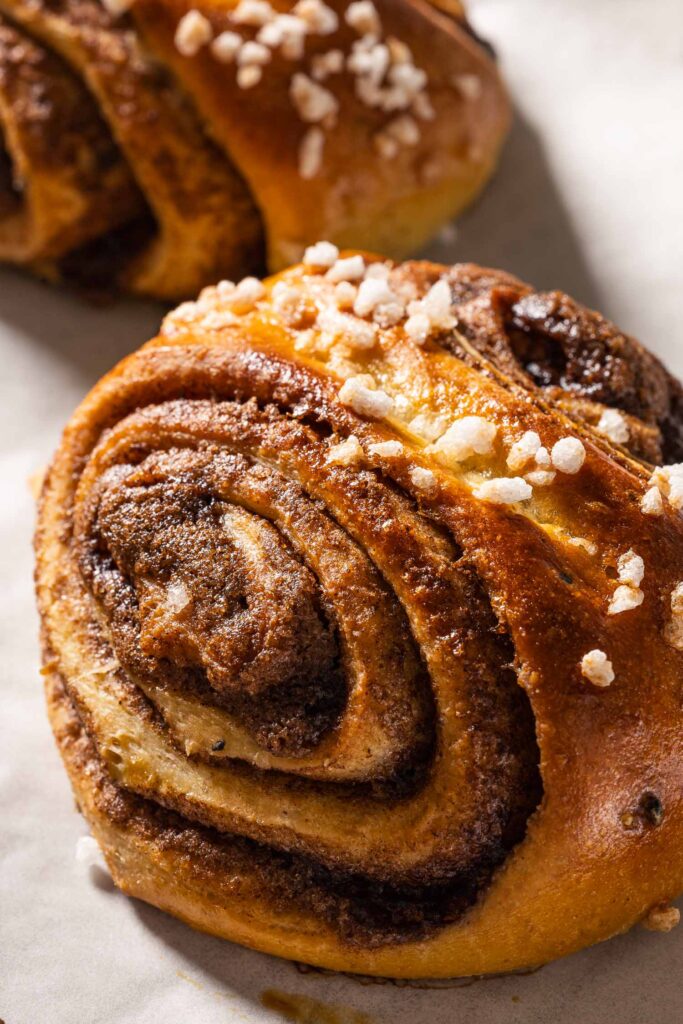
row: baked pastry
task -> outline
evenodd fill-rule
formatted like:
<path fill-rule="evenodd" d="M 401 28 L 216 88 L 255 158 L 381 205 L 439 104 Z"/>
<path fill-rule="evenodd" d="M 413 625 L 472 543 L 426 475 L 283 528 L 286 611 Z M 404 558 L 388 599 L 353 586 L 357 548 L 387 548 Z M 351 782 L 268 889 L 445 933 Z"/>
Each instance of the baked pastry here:
<path fill-rule="evenodd" d="M 325 235 L 344 245 L 370 246 L 400 257 L 415 248 L 474 198 L 492 172 L 509 122 L 508 102 L 491 55 L 468 27 L 461 4 L 419 0 L 304 0 L 270 3 L 265 0 L 200 0 L 198 6 L 169 0 L 0 0 L 0 260 L 28 266 L 43 276 L 172 300 L 194 296 L 203 286 L 268 265 L 273 271 L 301 258 L 305 244 Z"/>
<path fill-rule="evenodd" d="M 306 262 L 264 282 L 221 283 L 168 315 L 160 336 L 124 361 L 97 385 L 70 420 L 43 488 L 37 535 L 37 582 L 50 719 L 76 795 L 119 887 L 207 931 L 268 952 L 333 969 L 405 977 L 480 974 L 534 966 L 610 936 L 645 918 L 653 928 L 672 926 L 678 913 L 666 903 L 683 888 L 682 677 L 683 659 L 683 474 L 681 459 L 681 389 L 654 357 L 608 322 L 560 293 L 539 293 L 508 275 L 470 265 L 392 264 L 321 243 L 307 250 Z"/>

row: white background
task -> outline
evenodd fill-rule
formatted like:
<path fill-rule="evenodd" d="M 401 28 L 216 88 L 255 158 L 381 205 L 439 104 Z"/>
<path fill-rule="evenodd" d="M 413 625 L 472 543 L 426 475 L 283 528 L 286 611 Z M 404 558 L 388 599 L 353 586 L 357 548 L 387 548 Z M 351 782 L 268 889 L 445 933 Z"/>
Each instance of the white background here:
<path fill-rule="evenodd" d="M 530 1024 L 668 1024 L 682 1020 L 683 926 L 667 937 L 638 930 L 531 975 L 488 980 L 445 989 L 412 989 L 299 972 L 294 966 L 194 933 L 179 923 L 98 883 L 74 863 L 75 841 L 86 830 L 76 811 L 44 717 L 38 667 L 30 543 L 34 513 L 26 478 L 46 462 L 73 407 L 102 372 L 155 331 L 160 309 L 131 303 L 97 310 L 8 271 L 0 271 L 1 602 L 0 606 L 2 697 L 0 724 L 0 1016 L 8 1024 L 211 1024 L 276 1020 L 260 1007 L 260 993 L 270 987 L 366 1011 L 377 1024 L 483 1024 L 496 1021 Z M 462 220 L 456 242 L 431 249 L 438 258 L 469 259 L 510 269 L 541 287 L 558 287 L 599 308 L 683 371 L 682 245 L 683 203 L 683 5 L 680 0 L 473 0 L 470 5 L 476 27 L 496 44 L 519 114 L 499 175 L 477 207 Z"/>

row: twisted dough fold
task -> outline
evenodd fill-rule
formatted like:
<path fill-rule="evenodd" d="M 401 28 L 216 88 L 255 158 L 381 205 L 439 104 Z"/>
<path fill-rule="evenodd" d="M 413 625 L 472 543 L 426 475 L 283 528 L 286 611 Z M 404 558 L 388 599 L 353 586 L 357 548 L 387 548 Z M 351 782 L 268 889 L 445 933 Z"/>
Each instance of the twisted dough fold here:
<path fill-rule="evenodd" d="M 274 3 L 264 25 L 236 0 L 190 4 L 173 0 L 137 0 L 132 4 L 94 0 L 0 0 L 0 260 L 28 266 L 44 276 L 173 300 L 193 295 L 204 285 L 263 266 L 278 269 L 300 257 L 305 244 L 320 236 L 376 247 L 401 256 L 419 245 L 470 201 L 491 174 L 508 122 L 507 102 L 493 62 L 457 10 L 445 12 L 423 0 L 378 0 L 372 34 L 347 24 L 348 0 Z M 231 54 L 212 45 L 214 39 L 235 39 L 241 48 Z M 246 64 L 254 53 L 261 63 Z"/>
<path fill-rule="evenodd" d="M 651 470 L 633 452 L 659 462 L 679 457 L 679 387 L 637 343 L 563 295 L 541 295 L 509 276 L 468 266 L 370 264 L 346 257 L 328 270 L 309 262 L 265 283 L 212 288 L 168 317 L 161 335 L 100 381 L 68 424 L 41 498 L 37 574 L 50 717 L 77 796 L 120 886 L 202 928 L 263 950 L 333 968 L 402 976 L 439 976 L 507 970 L 541 963 L 623 929 L 681 889 L 681 656 L 671 630 L 672 594 L 683 575 L 682 525 L 672 488 L 656 516 L 641 509 Z M 618 584 L 634 598 L 627 612 L 609 611 Z M 608 688 L 595 669 L 605 651 L 615 677 Z M 622 445 L 606 438 L 618 406 Z"/>

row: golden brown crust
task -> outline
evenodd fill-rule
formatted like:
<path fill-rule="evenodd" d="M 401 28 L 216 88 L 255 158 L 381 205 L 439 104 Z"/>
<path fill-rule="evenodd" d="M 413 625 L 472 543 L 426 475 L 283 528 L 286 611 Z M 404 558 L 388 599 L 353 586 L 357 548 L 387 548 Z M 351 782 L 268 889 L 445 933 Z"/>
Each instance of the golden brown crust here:
<path fill-rule="evenodd" d="M 637 343 L 565 296 L 543 297 L 513 278 L 470 266 L 449 268 L 422 263 L 371 269 L 355 303 L 381 292 L 386 306 L 355 315 L 337 308 L 352 298 L 312 265 L 296 267 L 256 290 L 211 289 L 167 318 L 162 334 L 106 376 L 71 419 L 43 490 L 37 539 L 38 581 L 51 717 L 77 795 L 121 887 L 201 928 L 269 952 L 337 969 L 411 977 L 496 972 L 536 965 L 621 931 L 682 889 L 681 654 L 672 596 L 683 577 L 683 528 L 673 487 L 656 516 L 640 508 L 652 470 L 594 428 L 594 415 L 557 404 L 526 344 L 543 323 L 546 361 L 570 336 L 576 352 L 562 365 L 577 386 L 562 391 L 581 403 L 581 346 L 604 345 L 603 396 L 649 427 L 653 444 L 667 450 L 660 423 L 677 424 L 677 385 Z M 585 461 L 576 470 L 553 451 L 552 480 L 506 463 L 525 430 L 537 432 L 547 449 L 569 435 L 582 442 Z M 475 415 L 481 450 L 457 455 L 433 437 Z M 534 481 L 530 493 L 507 506 L 479 488 L 520 473 Z M 581 665 L 588 652 L 605 651 L 616 673 L 610 686 Z M 657 382 L 657 401 L 642 391 L 637 415 L 629 377 Z M 641 601 L 616 615 L 610 610 L 618 584 Z M 450 310 L 435 312 L 433 285 L 449 284 Z M 628 552 L 642 558 L 643 579 L 622 564 Z M 432 316 L 426 341 L 409 319 Z M 367 405 L 353 405 L 363 380 Z M 616 385 L 615 345 L 624 361 Z M 601 382 L 597 359 L 589 386 Z"/>
<path fill-rule="evenodd" d="M 194 5 L 176 0 L 136 0 L 129 14 L 114 19 L 97 0 L 0 0 L 0 9 L 37 43 L 60 56 L 94 99 L 116 147 L 128 185 L 139 204 L 141 191 L 147 210 L 131 209 L 127 220 L 143 220 L 110 238 L 105 232 L 127 219 L 120 216 L 62 246 L 72 257 L 60 265 L 40 238 L 54 216 L 39 207 L 32 223 L 31 247 L 52 276 L 80 276 L 104 259 L 96 248 L 78 245 L 100 236 L 102 253 L 120 252 L 122 267 L 106 264 L 97 272 L 115 287 L 169 299 L 187 297 L 214 280 L 238 276 L 262 265 L 264 246 L 269 267 L 275 270 L 302 256 L 304 245 L 321 237 L 402 256 L 425 242 L 440 224 L 468 204 L 491 174 L 509 121 L 508 102 L 493 62 L 462 21 L 420 0 L 378 1 L 381 24 L 379 63 L 389 41 L 396 52 L 391 61 L 404 61 L 406 43 L 412 51 L 408 87 L 381 86 L 386 96 L 376 99 L 377 85 L 365 75 L 363 98 L 359 97 L 361 74 L 343 69 L 316 83 L 338 109 L 332 118 L 302 112 L 292 93 L 296 76 L 315 77 L 314 61 L 331 51 L 347 62 L 364 35 L 344 22 L 347 0 L 330 3 L 340 23 L 333 33 L 308 33 L 300 55 L 283 55 L 274 43 L 258 85 L 248 88 L 239 85 L 236 63 L 219 61 L 205 42 L 193 57 L 181 55 L 175 33 L 187 11 L 210 20 L 213 36 L 229 31 L 253 44 L 258 27 L 233 20 L 237 0 Z M 16 151 L 8 157 L 22 161 L 21 177 L 42 183 L 40 157 Z M 302 150 L 310 134 L 319 133 L 324 147 L 308 171 L 303 168 Z M 71 160 L 63 153 L 63 173 L 79 197 L 84 188 Z M 7 128 L 18 115 L 8 106 L 0 116 Z M 294 0 L 274 5 L 279 13 L 293 11 Z M 48 117 L 43 130 L 47 140 L 55 135 Z M 11 226 L 2 217 L 0 239 Z M 16 258 L 5 242 L 7 260 Z M 396 63 L 385 74 L 388 82 Z"/>

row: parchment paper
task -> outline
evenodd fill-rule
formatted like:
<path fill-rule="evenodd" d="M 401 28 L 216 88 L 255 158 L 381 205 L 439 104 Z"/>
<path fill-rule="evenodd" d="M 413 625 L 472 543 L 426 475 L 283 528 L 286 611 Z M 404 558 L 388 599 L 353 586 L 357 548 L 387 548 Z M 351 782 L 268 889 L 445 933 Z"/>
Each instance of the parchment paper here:
<path fill-rule="evenodd" d="M 26 479 L 47 461 L 70 411 L 100 374 L 153 333 L 161 312 L 156 306 L 128 303 L 98 311 L 7 270 L 0 272 L 1 389 L 0 598 L 2 709 L 0 720 L 0 1017 L 8 1024 L 219 1024 L 283 1019 L 261 1005 L 262 992 L 270 989 L 365 1012 L 375 1024 L 490 1024 L 507 1021 L 528 1024 L 667 1024 L 683 1020 L 683 926 L 667 936 L 636 931 L 535 973 L 434 989 L 399 987 L 298 971 L 295 966 L 201 935 L 157 911 L 114 892 L 103 877 L 75 863 L 75 840 L 87 830 L 76 811 L 45 719 L 38 666 L 30 545 L 34 510 Z M 561 287 L 602 310 L 658 351 L 679 374 L 683 369 L 681 225 L 683 221 L 683 4 L 678 0 L 471 0 L 474 23 L 496 45 L 518 109 L 518 119 L 497 179 L 452 238 L 432 246 L 436 258 L 471 259 L 512 270 L 543 287 Z M 311 1024 L 335 1021 L 310 1003 L 303 1006 Z M 354 1020 L 340 1011 L 335 1024 Z"/>

